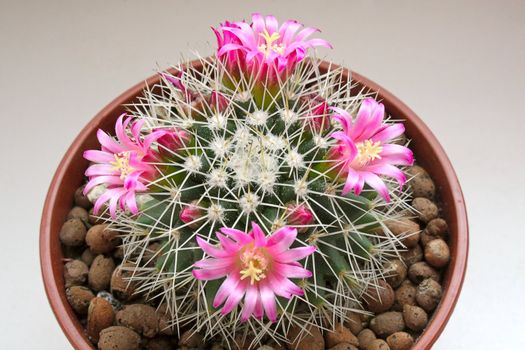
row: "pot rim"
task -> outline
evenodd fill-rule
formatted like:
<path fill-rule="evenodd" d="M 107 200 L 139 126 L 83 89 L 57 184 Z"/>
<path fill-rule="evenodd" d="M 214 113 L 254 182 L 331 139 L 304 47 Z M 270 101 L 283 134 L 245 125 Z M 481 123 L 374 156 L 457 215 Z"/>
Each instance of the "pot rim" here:
<path fill-rule="evenodd" d="M 62 254 L 57 232 L 53 232 L 51 225 L 56 205 L 61 201 L 60 190 L 73 165 L 75 156 L 83 151 L 86 140 L 96 132 L 102 122 L 108 118 L 116 118 L 116 112 L 139 96 L 146 86 L 152 86 L 160 80 L 160 74 L 155 74 L 144 81 L 134 85 L 104 107 L 79 133 L 64 155 L 52 179 L 45 201 L 41 219 L 39 243 L 41 271 L 46 292 L 50 305 L 60 326 L 73 347 L 80 350 L 94 349 L 77 317 L 67 301 L 62 279 Z M 387 90 L 364 76 L 344 68 L 343 74 L 351 76 L 352 80 L 376 92 L 386 106 L 390 114 L 393 109 L 409 120 L 414 130 L 426 138 L 426 142 L 435 155 L 434 161 L 440 164 L 448 187 L 439 190 L 448 190 L 451 201 L 449 201 L 450 213 L 456 220 L 455 254 L 451 254 L 451 260 L 447 268 L 448 281 L 440 303 L 422 334 L 417 340 L 412 350 L 430 349 L 445 327 L 458 300 L 466 272 L 468 255 L 468 229 L 467 214 L 464 199 L 460 185 L 454 170 L 444 150 L 428 127 L 423 122 L 409 107 Z M 332 63 L 323 61 L 320 66 L 320 70 L 338 67 Z M 199 59 L 189 63 L 196 68 L 202 65 Z"/>

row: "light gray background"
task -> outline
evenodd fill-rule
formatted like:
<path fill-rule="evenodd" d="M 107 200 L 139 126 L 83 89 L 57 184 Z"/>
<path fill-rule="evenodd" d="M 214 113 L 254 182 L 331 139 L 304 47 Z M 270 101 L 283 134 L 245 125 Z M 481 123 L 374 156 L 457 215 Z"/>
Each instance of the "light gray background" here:
<path fill-rule="evenodd" d="M 525 75 L 525 1 L 519 1 L 272 1 L 100 1 L 0 1 L 0 148 L 2 153 L 0 169 L 1 205 L 0 296 L 0 347 L 7 349 L 69 349 L 70 345 L 56 323 L 44 294 L 38 259 L 38 227 L 44 198 L 54 171 L 66 149 L 80 129 L 107 103 L 131 85 L 154 73 L 156 67 L 165 67 L 179 60 L 179 55 L 194 48 L 204 55 L 211 53 L 215 39 L 209 27 L 224 20 L 248 18 L 251 12 L 274 13 L 280 20 L 291 18 L 323 29 L 322 37 L 333 43 L 335 50 L 326 53 L 329 59 L 344 64 L 382 84 L 412 107 L 432 129 L 448 153 L 462 183 L 470 216 L 471 238 L 469 268 L 461 297 L 451 320 L 434 349 L 517 349 L 523 347 L 525 270 L 523 247 L 524 184 L 525 115 L 523 111 Z"/>

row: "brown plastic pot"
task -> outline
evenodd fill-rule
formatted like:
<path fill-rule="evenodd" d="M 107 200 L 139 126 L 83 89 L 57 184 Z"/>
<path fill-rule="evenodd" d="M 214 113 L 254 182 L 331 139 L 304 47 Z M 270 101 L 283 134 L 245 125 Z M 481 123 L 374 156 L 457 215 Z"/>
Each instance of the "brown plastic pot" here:
<path fill-rule="evenodd" d="M 96 130 L 100 128 L 113 132 L 116 119 L 125 110 L 122 106 L 133 101 L 139 96 L 146 85 L 152 86 L 160 80 L 158 74 L 134 86 L 114 100 L 101 111 L 85 126 L 64 155 L 53 178 L 45 201 L 40 228 L 40 252 L 41 268 L 46 292 L 53 311 L 63 331 L 75 349 L 93 349 L 94 347 L 88 339 L 81 324 L 66 299 L 63 275 L 63 259 L 59 237 L 59 231 L 72 204 L 72 200 L 75 190 L 82 184 L 83 174 L 89 163 L 81 156 L 84 150 L 97 148 Z M 429 129 L 413 111 L 391 93 L 370 80 L 352 71 L 352 79 L 359 84 L 356 89 L 363 87 L 376 92 L 385 105 L 387 112 L 397 119 L 405 119 L 406 135 L 412 139 L 411 146 L 419 163 L 428 171 L 434 180 L 443 204 L 443 215 L 449 224 L 451 256 L 451 260 L 444 276 L 444 291 L 443 298 L 424 332 L 413 348 L 418 350 L 429 349 L 441 333 L 450 317 L 459 296 L 466 270 L 468 251 L 468 230 L 467 215 L 463 195 L 456 175 L 442 147 Z M 326 71 L 329 63 L 323 62 L 321 68 Z M 194 62 L 193 66 L 200 68 L 200 62 Z"/>

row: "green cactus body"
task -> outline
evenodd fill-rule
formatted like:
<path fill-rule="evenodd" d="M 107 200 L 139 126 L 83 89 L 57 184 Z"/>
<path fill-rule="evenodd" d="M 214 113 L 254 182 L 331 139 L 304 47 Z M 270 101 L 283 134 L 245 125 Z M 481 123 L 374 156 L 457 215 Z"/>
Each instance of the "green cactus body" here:
<path fill-rule="evenodd" d="M 174 326 L 196 322 L 196 328 L 209 324 L 215 325 L 205 333 L 209 336 L 231 332 L 234 327 L 247 327 L 275 337 L 292 322 L 322 323 L 325 314 L 335 315 L 334 319 L 344 319 L 348 308 L 358 306 L 364 288 L 381 276 L 381 264 L 398 244 L 393 235 L 375 233 L 383 220 L 401 215 L 394 208 L 406 208 L 405 198 L 394 194 L 388 207 L 375 195 L 366 189 L 360 197 L 354 194 L 340 195 L 343 184 L 328 157 L 328 150 L 333 143 L 328 136 L 340 127 L 321 123 L 320 129 L 311 128 L 307 122 L 312 111 L 308 104 L 301 102 L 309 95 L 321 96 L 330 103 L 354 112 L 367 93 L 352 94 L 352 81 L 341 80 L 342 68 L 335 68 L 323 73 L 314 61 L 303 62 L 294 74 L 271 91 L 266 91 L 257 86 L 251 90 L 245 90 L 252 83 L 243 79 L 226 77 L 218 61 L 201 59 L 202 69 L 196 69 L 189 65 L 176 67 L 185 72 L 183 83 L 198 99 L 191 102 L 165 79 L 145 92 L 141 102 L 130 109 L 132 114 L 145 120 L 150 128 L 178 128 L 191 134 L 191 141 L 161 166 L 163 178 L 151 182 L 152 198 L 143 205 L 138 216 L 122 213 L 114 223 L 122 232 L 126 261 L 137 265 L 136 277 L 140 292 L 153 294 L 173 306 L 170 321 Z M 313 213 L 314 220 L 300 229 L 295 246 L 316 245 L 317 251 L 305 263 L 316 275 L 299 283 L 305 287 L 305 295 L 297 300 L 279 299 L 281 318 L 277 324 L 270 327 L 259 321 L 248 321 L 249 327 L 235 321 L 236 313 L 221 317 L 211 305 L 221 281 L 196 281 L 192 275 L 192 265 L 205 256 L 195 243 L 196 236 L 216 245 L 214 233 L 223 226 L 248 231 L 252 220 L 258 223 L 268 235 L 282 225 L 290 225 L 289 205 L 302 205 Z M 139 258 L 150 244 L 155 242 L 162 244 L 154 268 L 143 265 Z M 194 202 L 202 213 L 197 225 L 185 224 L 179 217 L 182 209 Z M 213 87 L 218 89 L 228 102 L 226 107 L 220 111 L 207 105 Z"/>

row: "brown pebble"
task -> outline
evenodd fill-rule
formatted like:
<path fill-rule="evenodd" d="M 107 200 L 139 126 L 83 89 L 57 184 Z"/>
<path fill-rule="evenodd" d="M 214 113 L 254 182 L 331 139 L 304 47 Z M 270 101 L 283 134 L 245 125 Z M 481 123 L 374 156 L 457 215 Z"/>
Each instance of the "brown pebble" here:
<path fill-rule="evenodd" d="M 97 291 L 106 290 L 109 288 L 112 274 L 115 267 L 115 263 L 111 257 L 106 257 L 103 255 L 99 255 L 95 257 L 89 270 L 88 279 L 88 283 L 92 290 Z"/>
<path fill-rule="evenodd" d="M 95 296 L 92 291 L 88 288 L 83 286 L 72 286 L 66 290 L 66 297 L 68 301 L 72 307 L 78 314 L 82 315 L 86 315 L 87 313 L 90 302 Z"/>
<path fill-rule="evenodd" d="M 88 310 L 87 325 L 87 333 L 91 340 L 95 342 L 99 341 L 99 333 L 104 329 L 112 326 L 114 319 L 114 313 L 112 305 L 104 299 L 99 297 L 96 297 L 91 300 Z"/>
<path fill-rule="evenodd" d="M 425 311 L 429 312 L 433 310 L 439 304 L 442 294 L 442 289 L 440 284 L 432 279 L 426 279 L 418 285 L 416 292 L 416 300 L 418 305 L 422 307 Z"/>
<path fill-rule="evenodd" d="M 421 244 L 423 247 L 431 241 L 435 239 L 439 239 L 439 238 L 443 239 L 447 236 L 448 226 L 445 220 L 441 218 L 435 218 L 428 223 L 426 227 L 421 234 Z"/>
<path fill-rule="evenodd" d="M 167 306 L 166 304 L 161 304 L 157 309 L 156 313 L 159 321 L 159 332 L 160 334 L 169 336 L 173 335 L 175 331 L 174 327 L 170 324 L 170 319 Z"/>
<path fill-rule="evenodd" d="M 418 244 L 420 237 L 420 233 L 421 229 L 418 223 L 411 219 L 403 217 L 395 220 L 390 220 L 386 222 L 386 225 L 390 230 L 396 237 L 400 238 L 401 242 L 408 248 L 413 248 Z"/>
<path fill-rule="evenodd" d="M 376 337 L 375 333 L 371 330 L 367 328 L 365 328 L 358 334 L 359 348 L 361 350 L 366 350 L 372 341 L 376 339 Z"/>
<path fill-rule="evenodd" d="M 428 316 L 426 312 L 422 308 L 418 306 L 404 305 L 403 311 L 403 315 L 405 323 L 407 327 L 414 331 L 419 331 L 423 330 L 426 326 L 428 322 Z"/>
<path fill-rule="evenodd" d="M 358 345 L 358 340 L 356 336 L 347 328 L 341 324 L 337 323 L 332 331 L 325 331 L 325 341 L 326 347 L 332 347 L 340 343 L 348 343 L 354 345 Z"/>
<path fill-rule="evenodd" d="M 411 335 L 405 332 L 397 332 L 386 338 L 387 342 L 391 349 L 392 350 L 409 350 L 413 345 L 414 341 Z"/>
<path fill-rule="evenodd" d="M 445 238 L 448 230 L 448 226 L 445 220 L 441 218 L 435 218 L 428 223 L 425 229 L 425 230 L 429 235 L 434 236 L 440 238 Z"/>
<path fill-rule="evenodd" d="M 83 194 L 84 186 L 82 186 L 77 189 L 74 194 L 74 200 L 76 205 L 88 210 L 92 207 L 92 204 L 86 195 Z"/>
<path fill-rule="evenodd" d="M 423 257 L 423 252 L 422 248 L 418 245 L 415 246 L 415 247 L 406 251 L 399 252 L 402 260 L 406 265 L 407 266 L 409 266 L 417 262 L 422 261 Z"/>
<path fill-rule="evenodd" d="M 330 348 L 329 350 L 357 350 L 359 349 L 355 346 L 351 344 L 347 343 L 340 343 L 335 346 Z M 260 350 L 262 349 L 258 349 L 256 350 Z"/>
<path fill-rule="evenodd" d="M 408 184 L 409 191 L 411 191 L 414 197 L 423 197 L 431 199 L 435 197 L 436 190 L 435 185 L 433 181 L 427 172 L 422 167 L 418 166 L 413 166 L 407 169 L 407 173 L 412 177 L 409 181 Z"/>
<path fill-rule="evenodd" d="M 416 287 L 409 281 L 405 281 L 395 292 L 395 302 L 393 308 L 396 311 L 402 311 L 404 305 L 416 305 Z"/>
<path fill-rule="evenodd" d="M 85 242 L 86 232 L 86 228 L 84 224 L 79 218 L 73 218 L 66 221 L 62 226 L 59 235 L 60 240 L 63 244 L 67 246 L 74 247 L 82 246 Z"/>
<path fill-rule="evenodd" d="M 116 316 L 116 321 L 118 325 L 126 326 L 127 327 L 148 338 L 151 338 L 157 335 L 159 329 L 158 320 L 155 308 L 151 306 L 143 304 L 133 304 L 125 306 L 124 309 L 119 311 Z"/>
<path fill-rule="evenodd" d="M 100 332 L 100 339 L 98 342 L 98 350 L 138 350 L 140 347 L 141 338 L 137 333 L 130 329 L 125 327 L 117 326 L 112 326 L 105 329 Z M 153 350 L 147 347 L 145 349 Z"/>
<path fill-rule="evenodd" d="M 383 270 L 385 277 L 386 282 L 393 288 L 397 288 L 407 277 L 407 268 L 405 264 L 401 260 L 397 259 L 393 259 L 386 262 L 383 266 Z"/>
<path fill-rule="evenodd" d="M 288 350 L 325 350 L 325 344 L 324 339 L 318 327 L 310 326 L 305 330 L 298 326 L 292 326 L 287 334 L 287 338 L 289 342 L 287 345 Z"/>
<path fill-rule="evenodd" d="M 422 197 L 417 197 L 412 201 L 412 205 L 416 212 L 420 221 L 426 223 L 430 222 L 429 221 L 438 217 L 439 211 L 437 205 L 429 199 Z"/>
<path fill-rule="evenodd" d="M 404 330 L 405 326 L 403 316 L 401 312 L 390 311 L 378 315 L 370 321 L 370 327 L 378 337 L 384 338 L 396 332 Z"/>
<path fill-rule="evenodd" d="M 86 209 L 83 208 L 78 206 L 74 206 L 69 212 L 66 218 L 67 220 L 72 219 L 80 219 L 84 224 L 88 222 L 88 219 L 89 215 Z"/>
<path fill-rule="evenodd" d="M 77 285 L 81 285 L 85 283 L 88 276 L 88 272 L 89 270 L 87 266 L 83 261 L 79 260 L 73 260 L 68 262 L 64 266 L 64 279 L 66 288 Z"/>
<path fill-rule="evenodd" d="M 390 350 L 388 343 L 381 339 L 376 339 L 375 341 L 374 339 L 368 347 L 367 350 Z"/>
<path fill-rule="evenodd" d="M 429 233 L 425 230 L 424 230 L 421 232 L 420 243 L 423 247 L 431 241 L 438 238 L 438 237 L 427 234 Z"/>
<path fill-rule="evenodd" d="M 362 319 L 360 314 L 356 312 L 348 312 L 346 316 L 348 317 L 345 320 L 344 325 L 349 328 L 351 332 L 355 335 L 359 334 L 360 331 L 364 328 L 363 325 Z"/>
<path fill-rule="evenodd" d="M 449 248 L 447 244 L 444 240 L 440 239 L 436 239 L 427 243 L 424 252 L 425 260 L 431 265 L 438 268 L 445 266 L 449 262 L 450 258 L 450 252 Z"/>
<path fill-rule="evenodd" d="M 136 283 L 130 280 L 131 275 L 132 277 L 134 265 L 127 263 L 129 264 L 120 265 L 114 270 L 111 277 L 110 288 L 112 294 L 119 299 L 123 301 L 129 300 L 133 295 L 136 288 Z"/>
<path fill-rule="evenodd" d="M 374 313 L 380 313 L 390 309 L 394 302 L 394 292 L 391 286 L 385 281 L 379 280 L 377 286 L 370 286 L 367 291 L 363 298 L 367 306 L 367 310 L 368 310 Z"/>
<path fill-rule="evenodd" d="M 156 337 L 152 339 L 148 340 L 147 344 L 146 342 L 145 350 L 170 350 L 172 349 L 172 345 L 169 337 L 166 337 L 162 336 L 160 337 Z"/>
<path fill-rule="evenodd" d="M 93 261 L 96 256 L 89 248 L 86 248 L 82 253 L 80 258 L 88 267 L 91 266 L 91 265 Z"/>
<path fill-rule="evenodd" d="M 178 345 L 185 345 L 191 348 L 191 347 L 195 347 L 200 346 L 203 340 L 203 336 L 199 333 L 192 331 L 185 331 L 181 336 Z"/>
<path fill-rule="evenodd" d="M 117 239 L 118 232 L 114 230 L 108 228 L 108 225 L 104 224 L 93 226 L 89 229 L 85 237 L 86 242 L 89 247 L 94 254 L 103 254 L 111 252 L 118 244 L 118 237 Z"/>
<path fill-rule="evenodd" d="M 440 274 L 433 268 L 423 261 L 411 265 L 408 271 L 408 276 L 411 281 L 417 285 L 427 278 L 431 278 L 436 281 L 439 281 Z"/>

